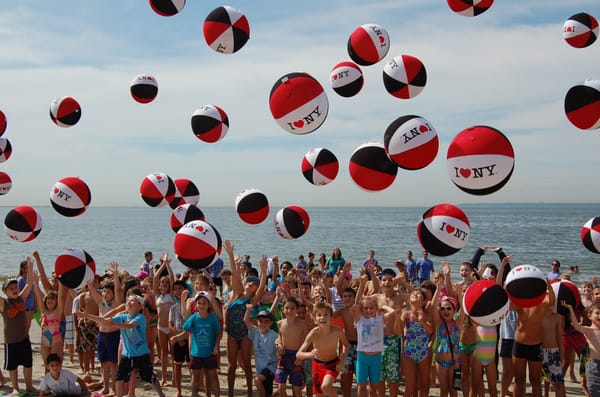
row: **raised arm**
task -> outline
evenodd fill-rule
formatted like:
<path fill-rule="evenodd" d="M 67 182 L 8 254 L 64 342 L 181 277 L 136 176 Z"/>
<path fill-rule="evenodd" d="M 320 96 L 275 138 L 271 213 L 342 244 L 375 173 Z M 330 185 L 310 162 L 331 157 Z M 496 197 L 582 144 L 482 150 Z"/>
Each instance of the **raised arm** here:
<path fill-rule="evenodd" d="M 46 292 L 52 290 L 52 285 L 49 280 L 45 272 L 45 270 L 40 256 L 38 251 L 34 251 L 32 254 L 36 262 L 37 270 L 38 268 L 39 277 L 43 287 Z"/>
<path fill-rule="evenodd" d="M 95 284 L 95 280 L 92 280 L 87 283 L 87 288 L 89 292 L 91 297 L 98 306 L 102 305 L 103 300 L 101 296 L 98 292 Z"/>
<path fill-rule="evenodd" d="M 255 305 L 250 303 L 248 304 L 246 304 L 246 308 L 243 319 L 248 329 L 251 329 L 256 326 L 252 323 L 252 322 L 250 318 L 250 314 L 252 311 Z"/>
<path fill-rule="evenodd" d="M 570 319 L 571 325 L 574 329 L 582 333 L 584 332 L 585 326 L 582 326 L 577 319 L 573 307 L 565 301 L 561 301 L 561 305 L 569 310 Z"/>
<path fill-rule="evenodd" d="M 118 266 L 118 262 L 113 261 L 110 266 L 110 272 L 112 276 L 114 286 L 114 290 L 113 305 L 117 305 L 123 301 L 123 293 L 121 281 L 119 275 Z"/>
<path fill-rule="evenodd" d="M 175 281 L 175 277 L 171 265 L 172 258 L 170 258 L 168 252 L 165 252 L 164 256 L 165 266 L 166 267 L 169 279 L 170 287 L 171 285 L 171 290 L 170 294 L 173 295 L 173 289 L 172 287 Z"/>
<path fill-rule="evenodd" d="M 37 274 L 33 270 L 33 264 L 31 258 L 27 256 L 27 269 L 26 284 L 22 291 L 19 294 L 20 297 L 24 299 L 28 296 L 32 288 L 37 284 L 39 288 L 39 280 Z"/>
<path fill-rule="evenodd" d="M 228 255 L 232 274 L 231 281 L 232 296 L 235 300 L 243 291 L 243 286 L 239 267 L 237 264 L 237 260 L 234 254 L 234 246 L 229 240 L 225 240 L 223 246 Z"/>
<path fill-rule="evenodd" d="M 261 269 L 260 276 L 260 282 L 255 294 L 251 299 L 252 304 L 257 304 L 261 299 L 266 287 L 267 277 L 267 265 L 268 263 L 266 255 L 263 255 L 260 260 L 259 263 Z"/>
<path fill-rule="evenodd" d="M 510 256 L 504 255 L 501 261 L 496 278 L 496 283 L 502 286 L 503 286 L 505 277 L 504 275 L 506 267 L 510 268 L 510 263 L 512 260 L 512 256 Z"/>
<path fill-rule="evenodd" d="M 547 305 L 551 307 L 553 307 L 556 301 L 556 297 L 554 291 L 554 290 L 551 284 L 550 279 L 546 278 L 547 284 L 547 288 L 548 292 L 547 295 L 544 300 Z"/>
<path fill-rule="evenodd" d="M 446 293 L 449 295 L 454 295 L 453 291 L 453 287 L 451 277 L 451 267 L 448 261 L 443 261 L 441 264 L 442 273 L 444 276 L 444 286 L 446 289 Z"/>
<path fill-rule="evenodd" d="M 165 258 L 166 253 L 161 256 L 159 268 L 157 270 L 153 279 L 152 290 L 154 294 L 159 295 L 160 295 L 160 287 L 159 289 L 161 275 L 167 264 L 166 260 L 164 260 Z"/>
<path fill-rule="evenodd" d="M 434 323 L 436 326 L 441 323 L 441 319 L 438 308 L 440 304 L 440 295 L 442 287 L 444 287 L 444 283 L 438 278 L 436 282 L 436 289 L 432 297 L 432 308 L 431 312 Z"/>
<path fill-rule="evenodd" d="M 66 287 L 60 282 L 58 284 L 58 296 L 57 309 L 57 313 L 60 318 L 63 318 L 64 313 L 65 301 L 67 298 L 67 294 L 69 293 L 70 289 Z"/>

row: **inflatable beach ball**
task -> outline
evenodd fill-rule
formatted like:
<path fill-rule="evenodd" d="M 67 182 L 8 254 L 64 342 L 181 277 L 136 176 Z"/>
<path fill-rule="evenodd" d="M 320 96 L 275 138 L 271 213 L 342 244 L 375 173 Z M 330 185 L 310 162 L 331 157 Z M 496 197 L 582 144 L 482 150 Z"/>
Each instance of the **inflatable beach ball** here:
<path fill-rule="evenodd" d="M 188 267 L 195 269 L 203 269 L 213 264 L 218 258 L 222 249 L 222 242 L 221 237 L 217 230 L 211 225 L 205 221 L 198 220 L 189 222 L 182 226 L 176 234 L 174 241 L 174 251 L 177 258 L 181 263 Z"/>
<path fill-rule="evenodd" d="M 173 199 L 169 204 L 172 209 L 174 209 L 183 204 L 190 204 L 197 205 L 199 201 L 200 194 L 198 189 L 194 183 L 190 180 L 185 178 L 179 178 L 174 180 L 176 190 L 175 195 Z"/>
<path fill-rule="evenodd" d="M 301 135 L 311 133 L 320 127 L 324 122 L 328 113 L 328 99 L 324 90 L 320 83 L 306 72 L 294 72 L 285 75 L 278 79 L 271 90 L 269 98 L 269 104 L 271 113 L 276 122 L 286 131 L 295 134 Z"/>
<path fill-rule="evenodd" d="M 285 239 L 295 239 L 304 235 L 308 230 L 310 223 L 310 218 L 308 212 L 300 206 L 290 205 L 281 209 L 275 214 L 274 225 L 276 231 L 279 236 Z"/>
<path fill-rule="evenodd" d="M 339 169 L 339 163 L 335 155 L 327 149 L 323 148 L 314 148 L 305 154 L 302 160 L 301 167 L 302 172 L 307 181 L 308 181 L 312 184 L 319 186 L 325 185 L 333 181 L 337 176 Z"/>
<path fill-rule="evenodd" d="M 181 11 L 185 7 L 186 0 L 149 0 L 149 4 L 154 12 L 161 16 L 171 16 L 175 15 Z"/>
<path fill-rule="evenodd" d="M 581 240 L 584 246 L 590 251 L 594 253 L 600 254 L 600 217 L 595 217 L 590 219 L 586 222 L 582 228 L 581 233 Z"/>
<path fill-rule="evenodd" d="M 395 57 L 384 66 L 383 73 L 383 79 L 384 85 L 389 94 L 400 99 L 409 99 L 414 97 L 421 93 L 425 86 L 427 81 L 427 75 L 426 70 L 422 62 L 417 58 L 410 55 L 401 55 Z"/>
<path fill-rule="evenodd" d="M 0 137 L 0 163 L 1 163 L 9 159 L 12 153 L 12 147 L 9 140 L 5 138 Z"/>
<path fill-rule="evenodd" d="M 12 181 L 9 175 L 3 172 L 0 172 L 0 195 L 4 195 L 7 194 L 10 190 L 12 186 Z"/>
<path fill-rule="evenodd" d="M 132 97 L 136 102 L 144 104 L 152 102 L 156 98 L 158 90 L 158 84 L 156 80 L 153 76 L 146 74 L 140 74 L 135 77 L 132 81 L 130 85 L 130 93 Z"/>
<path fill-rule="evenodd" d="M 475 195 L 485 195 L 493 193 L 500 189 L 509 181 L 514 169 L 514 153 L 512 145 L 506 136 L 496 129 L 488 126 L 475 126 L 466 129 L 457 134 L 448 147 L 447 158 L 447 165 L 450 178 L 457 187 L 467 193 Z"/>
<path fill-rule="evenodd" d="M 270 210 L 268 200 L 264 193 L 257 189 L 252 188 L 250 189 L 245 189 L 238 193 L 235 200 L 235 210 L 240 219 L 246 223 L 253 225 L 263 222 L 268 216 Z"/>
<path fill-rule="evenodd" d="M 163 173 L 158 172 L 150 174 L 145 177 L 140 186 L 140 193 L 142 198 L 146 204 L 152 207 L 161 207 L 165 206 L 171 202 L 175 196 L 175 186 L 173 180 L 167 175 Z"/>
<path fill-rule="evenodd" d="M 447 0 L 448 5 L 452 11 L 463 16 L 470 17 L 478 16 L 488 10 L 493 4 L 493 0 Z"/>
<path fill-rule="evenodd" d="M 206 18 L 203 25 L 203 32 L 206 43 L 217 52 L 225 54 L 231 54 L 236 52 L 244 46 L 250 37 L 250 29 L 248 21 L 246 17 L 241 11 L 229 6 L 220 6 L 212 11 Z"/>
<path fill-rule="evenodd" d="M 505 288 L 511 301 L 517 306 L 527 308 L 539 305 L 544 299 L 547 293 L 547 287 L 546 276 L 541 270 L 534 266 L 525 264 L 514 268 L 509 272 L 505 281 Z"/>
<path fill-rule="evenodd" d="M 457 252 L 465 246 L 468 241 L 470 232 L 470 224 L 466 215 L 461 209 L 454 205 L 450 204 L 439 204 L 430 208 L 423 214 L 422 219 L 417 227 L 417 232 L 418 238 L 423 248 L 432 254 L 438 256 L 448 256 Z"/>
<path fill-rule="evenodd" d="M 9 211 L 5 217 L 4 224 L 6 232 L 11 239 L 21 242 L 28 242 L 36 238 L 42 230 L 42 219 L 40 215 L 33 207 L 27 206 L 18 206 Z"/>
<path fill-rule="evenodd" d="M 588 79 L 570 88 L 565 96 L 564 105 L 566 115 L 569 121 L 576 127 L 580 129 L 589 130 L 600 128 L 600 80 L 592 80 Z"/>
<path fill-rule="evenodd" d="M 362 72 L 359 66 L 352 62 L 346 62 L 341 62 L 334 66 L 330 73 L 330 80 L 333 90 L 342 97 L 352 97 L 359 93 L 363 86 L 364 80 Z"/>
<path fill-rule="evenodd" d="M 203 105 L 192 114 L 191 125 L 194 135 L 201 140 L 208 143 L 214 143 L 224 138 L 228 132 L 229 124 L 229 120 L 227 115 L 223 109 L 215 105 Z"/>
<path fill-rule="evenodd" d="M 2 136 L 6 130 L 7 126 L 7 120 L 5 114 L 0 109 L 0 136 Z"/>
<path fill-rule="evenodd" d="M 91 201 L 91 193 L 87 184 L 81 179 L 77 177 L 66 177 L 55 183 L 50 193 L 50 201 L 53 208 L 60 214 L 67 217 L 72 217 L 80 215 L 85 212 Z"/>
<path fill-rule="evenodd" d="M 96 268 L 95 262 L 89 253 L 82 249 L 68 249 L 57 256 L 55 263 L 55 273 L 59 281 L 66 287 L 77 291 L 85 287 L 88 282 L 93 280 L 95 276 Z"/>
<path fill-rule="evenodd" d="M 498 325 L 506 316 L 510 308 L 510 302 L 507 293 L 501 286 L 492 280 L 478 280 L 469 286 L 465 292 L 463 298 L 463 306 L 467 315 L 476 323 L 483 326 L 491 326 Z"/>
<path fill-rule="evenodd" d="M 577 48 L 584 48 L 589 46 L 596 41 L 599 31 L 599 24 L 595 17 L 585 12 L 581 12 L 570 17 L 563 25 L 563 39 L 571 46 Z"/>
<path fill-rule="evenodd" d="M 564 301 L 575 309 L 581 304 L 581 294 L 576 284 L 568 280 L 552 280 L 551 283 L 555 296 L 554 312 L 568 317 L 570 315 L 568 309 L 562 306 L 561 302 Z"/>
<path fill-rule="evenodd" d="M 413 115 L 408 115 L 400 117 L 391 123 L 387 128 L 384 134 L 384 147 L 390 159 L 400 167 L 409 170 L 415 170 L 423 168 L 430 164 L 434 160 L 438 153 L 439 143 L 438 135 L 432 125 L 425 119 L 419 116 Z"/>
<path fill-rule="evenodd" d="M 389 50 L 390 42 L 389 36 L 386 30 L 377 24 L 365 24 L 355 29 L 351 34 L 348 40 L 347 47 L 348 53 L 351 59 L 358 64 L 364 66 L 372 65 L 383 59 L 387 54 Z"/>
<path fill-rule="evenodd" d="M 198 220 L 205 221 L 205 216 L 201 209 L 195 205 L 191 204 L 182 204 L 174 209 L 171 215 L 170 220 L 170 225 L 173 231 L 177 233 L 182 226 L 189 222 Z"/>
<path fill-rule="evenodd" d="M 74 126 L 80 120 L 81 114 L 81 108 L 78 102 L 73 97 L 66 97 L 58 98 L 52 101 L 50 105 L 50 116 L 52 121 L 57 125 L 65 128 Z"/>
<path fill-rule="evenodd" d="M 389 187 L 394 181 L 396 177 L 398 169 L 397 165 L 390 160 L 382 143 L 365 143 L 358 147 L 352 154 L 349 163 L 349 170 L 352 180 L 360 187 L 368 191 L 380 191 Z"/>

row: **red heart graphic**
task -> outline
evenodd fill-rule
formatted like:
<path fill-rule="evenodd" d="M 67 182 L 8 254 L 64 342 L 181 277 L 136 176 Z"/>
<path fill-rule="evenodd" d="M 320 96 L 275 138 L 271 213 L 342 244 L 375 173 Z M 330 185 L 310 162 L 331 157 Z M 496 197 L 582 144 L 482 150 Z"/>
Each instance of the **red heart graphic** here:
<path fill-rule="evenodd" d="M 572 32 L 572 27 L 568 26 L 570 27 L 567 27 L 567 32 Z"/>
<path fill-rule="evenodd" d="M 302 128 L 304 125 L 304 121 L 302 120 L 298 120 L 294 122 L 293 121 L 293 125 L 297 128 Z"/>
<path fill-rule="evenodd" d="M 515 272 L 519 272 L 523 270 L 523 268 L 521 267 L 519 267 L 515 269 L 514 268 Z"/>
<path fill-rule="evenodd" d="M 379 40 L 381 44 L 382 42 L 382 45 L 385 41 L 385 38 L 383 36 L 379 36 Z"/>
<path fill-rule="evenodd" d="M 54 190 L 54 194 L 58 194 L 59 190 L 59 189 L 55 187 Z"/>
<path fill-rule="evenodd" d="M 333 76 L 333 79 L 334 81 L 337 80 L 338 76 L 337 74 Z"/>
<path fill-rule="evenodd" d="M 465 178 L 469 178 L 471 174 L 471 170 L 470 169 L 462 168 L 459 171 L 462 177 Z"/>
<path fill-rule="evenodd" d="M 419 127 L 419 131 L 422 133 L 428 132 L 429 130 L 429 128 L 425 125 L 420 125 Z"/>
<path fill-rule="evenodd" d="M 448 224 L 446 226 L 446 230 L 448 234 L 452 234 L 457 229 L 453 226 Z"/>
<path fill-rule="evenodd" d="M 196 230 L 200 232 L 204 232 L 205 229 L 204 228 L 202 225 L 199 225 L 195 227 Z"/>
<path fill-rule="evenodd" d="M 159 182 L 162 178 L 162 176 L 158 175 L 156 175 L 156 178 Z"/>

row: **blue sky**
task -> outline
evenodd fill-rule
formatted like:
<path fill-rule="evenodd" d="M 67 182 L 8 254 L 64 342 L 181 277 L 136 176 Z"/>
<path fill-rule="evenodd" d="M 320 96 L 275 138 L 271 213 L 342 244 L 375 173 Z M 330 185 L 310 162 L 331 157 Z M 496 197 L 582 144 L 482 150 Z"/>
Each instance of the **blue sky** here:
<path fill-rule="evenodd" d="M 232 206 L 239 190 L 256 187 L 266 194 L 272 206 L 303 205 L 429 206 L 442 202 L 595 202 L 600 195 L 598 180 L 600 131 L 580 131 L 570 124 L 563 112 L 564 95 L 571 86 L 587 78 L 599 79 L 600 41 L 585 49 L 573 49 L 562 40 L 562 25 L 569 16 L 584 11 L 600 18 L 600 6 L 596 0 L 568 1 L 557 0 L 497 1 L 487 12 L 475 18 L 459 17 L 441 0 L 367 1 L 240 1 L 227 3 L 245 13 L 251 26 L 251 39 L 237 54 L 221 55 L 208 48 L 202 36 L 202 24 L 209 11 L 222 4 L 190 0 L 180 14 L 168 18 L 155 14 L 146 1 L 77 1 L 41 2 L 28 0 L 2 3 L 0 11 L 0 108 L 7 115 L 8 127 L 4 135 L 13 145 L 13 156 L 0 166 L 13 180 L 12 190 L 0 199 L 0 205 L 47 205 L 50 189 L 59 178 L 77 175 L 87 182 L 92 192 L 92 205 L 145 205 L 138 195 L 143 177 L 155 171 L 194 181 L 201 191 L 200 206 Z M 348 160 L 355 148 L 369 141 L 382 141 L 387 124 L 406 114 L 417 114 L 432 122 L 441 140 L 436 160 L 422 171 L 400 170 L 392 187 L 377 193 L 363 191 L 355 185 L 348 174 Z M 454 136 L 471 125 L 488 125 L 503 131 L 515 149 L 515 172 L 506 186 L 494 194 L 478 197 L 462 192 L 451 183 L 446 167 L 446 149 Z M 329 116 L 322 127 L 308 136 L 294 136 L 281 129 L 269 114 L 268 95 L 277 78 L 293 71 L 306 71 L 321 82 L 329 98 Z M 392 47 L 383 62 L 362 68 L 366 85 L 357 97 L 341 98 L 329 87 L 329 69 L 348 58 L 346 43 L 351 31 L 365 23 L 377 23 L 388 31 Z M 395 99 L 384 90 L 381 75 L 383 67 L 394 55 L 416 55 L 425 65 L 429 79 L 421 95 L 409 100 Z M 229 114 L 230 129 L 224 140 L 211 145 L 195 138 L 189 125 L 192 112 L 204 104 L 217 104 Z M 341 163 L 337 180 L 324 187 L 311 186 L 300 172 L 301 157 L 313 147 L 328 147 Z M 66 129 L 55 126 L 47 115 L 50 102 L 60 96 L 74 96 L 82 106 L 82 118 L 76 126 Z M 153 74 L 159 85 L 158 99 L 147 105 L 137 104 L 129 95 L 129 82 L 139 73 Z"/>

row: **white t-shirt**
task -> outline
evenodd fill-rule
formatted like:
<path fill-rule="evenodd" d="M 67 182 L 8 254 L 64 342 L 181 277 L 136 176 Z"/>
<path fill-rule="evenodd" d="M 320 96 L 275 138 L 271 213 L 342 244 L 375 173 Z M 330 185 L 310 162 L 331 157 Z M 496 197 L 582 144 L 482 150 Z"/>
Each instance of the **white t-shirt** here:
<path fill-rule="evenodd" d="M 68 370 L 61 369 L 60 374 L 58 379 L 54 379 L 49 372 L 42 378 L 39 385 L 39 390 L 47 392 L 51 392 L 55 394 L 64 394 L 76 396 L 81 395 L 81 387 L 77 381 L 77 376 Z"/>
<path fill-rule="evenodd" d="M 355 324 L 357 331 L 357 351 L 362 352 L 383 352 L 384 346 L 384 316 L 380 314 L 376 316 L 369 318 L 361 315 L 359 319 Z"/>

